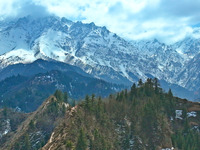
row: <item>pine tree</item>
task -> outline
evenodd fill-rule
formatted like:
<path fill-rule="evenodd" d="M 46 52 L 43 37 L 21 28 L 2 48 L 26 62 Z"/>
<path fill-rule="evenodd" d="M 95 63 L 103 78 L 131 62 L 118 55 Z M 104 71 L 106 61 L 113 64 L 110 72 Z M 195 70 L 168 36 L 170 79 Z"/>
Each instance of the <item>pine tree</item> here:
<path fill-rule="evenodd" d="M 168 94 L 169 98 L 173 98 L 173 94 L 171 90 L 172 89 L 169 89 Z"/>
<path fill-rule="evenodd" d="M 92 107 L 91 105 L 91 111 L 93 111 L 94 113 L 95 108 L 94 104 L 95 106 L 95 96 L 96 95 L 92 94 L 91 103 Z"/>
<path fill-rule="evenodd" d="M 85 100 L 85 109 L 89 111 L 90 111 L 92 106 L 90 105 L 92 105 L 91 102 L 91 101 L 88 95 L 86 95 Z"/>
<path fill-rule="evenodd" d="M 142 79 L 139 79 L 138 84 L 139 88 L 140 87 L 144 84 L 143 83 Z"/>
<path fill-rule="evenodd" d="M 128 97 L 128 92 L 126 88 L 125 91 L 124 96 L 126 100 Z"/>
<path fill-rule="evenodd" d="M 100 96 L 98 99 L 97 105 L 96 114 L 97 118 L 100 118 L 102 116 L 103 110 L 102 101 Z"/>
<path fill-rule="evenodd" d="M 76 150 L 86 150 L 87 147 L 86 138 L 85 134 L 83 129 L 81 129 L 79 133 L 78 142 L 77 140 Z"/>
<path fill-rule="evenodd" d="M 64 97 L 62 91 L 58 90 L 56 90 L 54 94 L 54 95 L 57 99 L 59 101 L 63 102 L 64 101 Z"/>
<path fill-rule="evenodd" d="M 124 100 L 125 94 L 125 92 L 123 91 L 120 92 L 119 101 L 120 101 Z"/>
<path fill-rule="evenodd" d="M 94 105 L 95 99 L 95 94 L 92 94 L 92 98 L 91 99 L 92 105 Z"/>
<path fill-rule="evenodd" d="M 148 78 L 146 83 L 143 85 L 145 85 L 144 88 L 146 97 L 147 96 L 152 96 L 153 92 L 153 84 L 151 79 L 149 78 Z"/>
<path fill-rule="evenodd" d="M 72 150 L 74 147 L 73 143 L 69 140 L 68 141 L 67 140 L 65 145 L 67 150 Z"/>
<path fill-rule="evenodd" d="M 130 95 L 130 100 L 133 100 L 134 97 L 137 97 L 137 91 L 136 84 L 134 82 L 131 88 Z"/>
<path fill-rule="evenodd" d="M 67 92 L 64 92 L 64 102 L 67 103 L 68 103 L 68 96 Z"/>
<path fill-rule="evenodd" d="M 34 130 L 35 129 L 35 125 L 33 120 L 31 120 L 29 124 L 30 129 Z"/>
<path fill-rule="evenodd" d="M 160 84 L 157 78 L 154 78 L 153 81 L 155 92 L 155 94 L 159 94 L 160 90 Z"/>
<path fill-rule="evenodd" d="M 118 91 L 116 99 L 118 102 L 120 99 L 120 93 Z"/>

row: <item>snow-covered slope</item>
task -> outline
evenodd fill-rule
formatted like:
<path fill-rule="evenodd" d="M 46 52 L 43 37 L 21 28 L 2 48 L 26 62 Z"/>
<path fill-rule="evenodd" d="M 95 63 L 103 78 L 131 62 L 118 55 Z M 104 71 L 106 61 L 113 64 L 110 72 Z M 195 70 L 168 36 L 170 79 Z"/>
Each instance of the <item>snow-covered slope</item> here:
<path fill-rule="evenodd" d="M 194 27 L 193 29 L 193 33 L 189 36 L 182 40 L 178 42 L 173 45 L 173 48 L 177 50 L 177 52 L 178 52 L 183 55 L 189 60 L 191 59 L 199 53 L 200 53 L 200 27 Z"/>
<path fill-rule="evenodd" d="M 87 72 L 106 80 L 128 84 L 134 80 L 127 74 L 129 73 L 126 67 L 128 62 L 130 59 L 127 59 L 127 54 L 131 58 L 131 61 L 138 57 L 138 53 L 135 53 L 137 50 L 128 42 L 117 36 L 117 35 L 110 32 L 104 27 L 97 27 L 94 23 L 86 24 L 79 22 L 74 23 L 64 18 L 51 17 L 41 18 L 36 20 L 30 17 L 26 17 L 20 19 L 15 22 L 11 22 L 10 24 L 2 25 L 0 32 L 0 45 L 1 57 L 0 55 L 1 68 L 6 67 L 7 65 L 19 63 L 23 62 L 26 63 L 35 60 L 39 58 L 48 59 L 52 59 L 64 62 L 81 67 Z"/>
<path fill-rule="evenodd" d="M 165 81 L 185 87 L 191 90 L 194 90 L 188 87 L 183 79 L 182 74 L 190 74 L 187 63 L 199 53 L 199 43 L 198 34 L 200 29 L 196 28 L 194 32 L 195 37 L 188 38 L 173 45 L 169 46 L 156 40 L 136 41 L 127 41 L 112 33 L 104 27 L 97 27 L 94 23 L 84 24 L 81 22 L 73 22 L 63 18 L 52 17 L 38 18 L 36 19 L 29 16 L 21 19 L 10 22 L 4 22 L 0 24 L 0 67 L 3 68 L 11 64 L 32 62 L 35 60 L 40 58 L 45 59 L 51 59 L 71 64 L 79 67 L 88 73 L 110 82 L 129 84 L 136 81 L 140 78 L 145 79 L 148 77 L 156 77 Z M 195 84 L 195 81 L 191 78 L 190 82 Z"/>

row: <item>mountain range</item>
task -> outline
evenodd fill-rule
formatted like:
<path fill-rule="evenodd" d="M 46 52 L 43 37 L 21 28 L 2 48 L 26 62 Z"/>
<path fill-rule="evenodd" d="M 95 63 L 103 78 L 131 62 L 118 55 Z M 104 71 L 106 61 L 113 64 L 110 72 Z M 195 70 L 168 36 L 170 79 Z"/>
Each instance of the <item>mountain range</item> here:
<path fill-rule="evenodd" d="M 43 17 L 37 17 L 27 16 L 27 17 L 10 20 L 0 21 L 0 145 L 0 150 L 33 150 L 37 149 L 46 150 L 98 150 L 129 150 L 133 149 L 142 150 L 171 150 L 175 149 L 188 150 L 200 150 L 200 102 L 192 102 L 182 98 L 197 101 L 200 96 L 199 53 L 200 30 L 198 26 L 193 27 L 193 34 L 178 42 L 170 45 L 160 42 L 156 39 L 134 41 L 126 40 L 111 32 L 105 27 L 100 27 L 92 23 L 73 22 L 67 19 L 53 16 Z"/>
<path fill-rule="evenodd" d="M 187 98 L 191 100 L 198 100 L 200 93 L 199 62 L 200 53 L 199 55 L 200 27 L 194 27 L 194 31 L 192 35 L 172 45 L 168 45 L 160 42 L 156 39 L 150 40 L 130 41 L 126 40 L 111 32 L 105 27 L 101 27 L 97 26 L 93 23 L 86 24 L 79 21 L 77 22 L 73 22 L 64 18 L 50 16 L 42 18 L 36 18 L 29 16 L 17 19 L 10 21 L 2 21 L 0 24 L 0 68 L 2 70 L 11 65 L 21 63 L 25 64 L 34 62 L 35 60 L 40 59 L 51 61 L 57 61 L 69 64 L 80 68 L 85 72 L 96 78 L 102 79 L 108 82 L 127 85 L 129 86 L 141 79 L 145 80 L 149 77 L 152 78 L 156 77 L 161 81 L 161 85 L 165 86 L 165 90 L 171 88 L 176 95 L 183 98 Z"/>
<path fill-rule="evenodd" d="M 69 97 L 73 99 L 78 101 L 83 98 L 87 95 L 96 94 L 94 95 L 105 97 L 112 93 L 116 93 L 116 92 L 126 88 L 126 86 L 117 84 L 109 83 L 100 79 L 95 78 L 85 72 L 79 68 L 65 63 L 54 61 L 48 61 L 39 59 L 29 64 L 25 64 L 19 63 L 21 64 L 10 65 L 2 70 L 0 73 L 0 90 L 1 88 L 0 95 L 0 106 L 15 108 L 21 111 L 30 112 L 34 111 L 42 104 L 43 100 L 53 93 L 58 89 L 67 92 Z"/>

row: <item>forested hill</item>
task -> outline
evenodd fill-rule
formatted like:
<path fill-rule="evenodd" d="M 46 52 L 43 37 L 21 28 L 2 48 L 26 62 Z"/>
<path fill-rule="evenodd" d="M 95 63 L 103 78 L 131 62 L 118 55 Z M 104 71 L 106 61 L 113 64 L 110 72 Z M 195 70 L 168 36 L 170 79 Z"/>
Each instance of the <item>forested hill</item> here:
<path fill-rule="evenodd" d="M 36 112 L 31 115 L 20 125 L 18 130 L 12 131 L 1 137 L 1 139 L 6 138 L 11 142 L 1 143 L 0 147 L 11 149 L 29 149 L 58 150 L 56 149 L 70 150 L 74 149 L 79 150 L 89 149 L 94 150 L 98 149 L 101 150 L 129 150 L 133 149 L 140 150 L 151 150 L 172 149 L 172 147 L 178 150 L 200 150 L 200 135 L 199 131 L 200 123 L 200 104 L 181 99 L 173 96 L 173 95 L 170 89 L 166 94 L 160 87 L 157 79 L 148 79 L 144 84 L 141 79 L 136 86 L 134 83 L 130 91 L 125 90 L 120 92 L 105 99 L 101 99 L 101 97 L 95 97 L 95 95 L 85 97 L 85 100 L 73 107 L 67 105 L 67 99 L 62 92 L 57 91 L 54 95 L 47 100 L 43 104 Z M 47 122 L 51 122 L 51 127 L 47 135 L 45 125 L 50 124 Z M 38 139 L 37 134 L 43 139 L 42 142 L 33 139 Z"/>

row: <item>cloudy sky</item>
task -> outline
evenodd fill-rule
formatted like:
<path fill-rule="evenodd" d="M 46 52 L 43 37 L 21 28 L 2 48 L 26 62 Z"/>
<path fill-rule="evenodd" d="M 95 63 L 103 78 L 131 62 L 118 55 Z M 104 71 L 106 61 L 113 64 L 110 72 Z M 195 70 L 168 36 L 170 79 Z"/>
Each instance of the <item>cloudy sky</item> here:
<path fill-rule="evenodd" d="M 174 42 L 192 34 L 192 30 L 191 26 L 200 23 L 200 0 L 0 0 L 0 18 L 4 19 L 12 17 L 20 17 L 28 15 L 41 16 L 52 14 L 62 17 L 65 17 L 69 19 L 74 21 L 93 22 L 99 26 L 106 26 L 110 31 L 114 32 L 123 37 L 129 39 L 137 40 L 138 39 L 143 39 L 156 38 L 163 42 L 170 43 Z"/>

